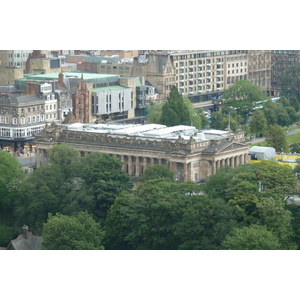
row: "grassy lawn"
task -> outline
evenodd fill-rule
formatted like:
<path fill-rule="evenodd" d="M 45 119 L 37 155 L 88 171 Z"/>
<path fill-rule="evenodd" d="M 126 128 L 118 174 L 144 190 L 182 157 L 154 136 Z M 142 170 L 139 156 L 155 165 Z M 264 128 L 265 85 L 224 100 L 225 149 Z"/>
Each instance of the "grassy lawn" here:
<path fill-rule="evenodd" d="M 296 134 L 287 135 L 287 140 L 288 144 L 292 145 L 293 144 L 300 143 L 300 133 L 294 133 Z M 266 141 L 264 141 L 262 142 L 257 143 L 251 145 L 253 146 L 267 146 L 267 145 Z M 292 129 L 291 127 L 290 130 Z"/>

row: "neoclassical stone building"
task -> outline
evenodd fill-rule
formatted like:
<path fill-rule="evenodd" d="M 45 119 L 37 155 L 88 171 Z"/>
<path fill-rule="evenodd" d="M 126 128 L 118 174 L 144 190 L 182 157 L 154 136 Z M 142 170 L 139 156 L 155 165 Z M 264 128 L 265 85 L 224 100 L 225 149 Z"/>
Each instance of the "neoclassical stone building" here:
<path fill-rule="evenodd" d="M 251 143 L 244 138 L 243 132 L 232 133 L 227 131 L 211 130 L 200 131 L 191 126 L 179 126 L 169 127 L 157 124 L 137 125 L 107 124 L 84 124 L 77 123 L 68 125 L 52 125 L 44 130 L 36 140 L 37 152 L 37 167 L 47 163 L 47 150 L 53 146 L 60 143 L 66 143 L 76 148 L 84 156 L 92 152 L 103 152 L 123 161 L 123 170 L 133 177 L 137 177 L 144 173 L 146 169 L 155 164 L 161 164 L 165 165 L 173 171 L 178 182 L 182 182 L 190 180 L 197 182 L 204 180 L 210 175 L 216 173 L 217 169 L 226 164 L 235 167 L 248 162 L 248 150 Z"/>

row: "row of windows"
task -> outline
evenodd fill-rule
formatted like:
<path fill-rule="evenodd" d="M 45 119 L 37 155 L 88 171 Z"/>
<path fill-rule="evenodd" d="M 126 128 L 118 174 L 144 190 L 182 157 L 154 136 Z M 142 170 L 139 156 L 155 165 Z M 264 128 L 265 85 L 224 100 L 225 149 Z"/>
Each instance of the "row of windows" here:
<path fill-rule="evenodd" d="M 51 105 L 46 105 L 46 111 L 54 109 L 53 110 L 57 109 L 56 108 L 56 104 L 53 104 L 53 106 Z"/>
<path fill-rule="evenodd" d="M 44 127 L 44 125 L 40 126 L 32 128 L 20 128 L 16 129 L 4 128 L 0 128 L 0 136 L 3 137 L 29 137 L 34 136 L 42 131 Z"/>
<path fill-rule="evenodd" d="M 26 110 L 29 112 L 33 111 L 32 112 L 38 111 L 37 112 L 41 110 L 43 110 L 44 106 L 42 104 L 41 106 L 31 107 L 30 109 L 30 107 Z M 21 110 L 22 114 L 24 113 L 24 109 Z"/>

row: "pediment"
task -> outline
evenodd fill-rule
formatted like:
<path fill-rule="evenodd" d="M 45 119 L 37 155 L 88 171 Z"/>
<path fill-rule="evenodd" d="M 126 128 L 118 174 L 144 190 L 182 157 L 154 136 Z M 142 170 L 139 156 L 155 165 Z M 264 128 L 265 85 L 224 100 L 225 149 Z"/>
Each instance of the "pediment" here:
<path fill-rule="evenodd" d="M 202 153 L 212 153 L 217 154 L 229 152 L 235 150 L 239 150 L 245 148 L 245 143 L 241 143 L 234 140 L 224 140 L 226 141 L 214 142 L 202 151 L 204 152 Z"/>

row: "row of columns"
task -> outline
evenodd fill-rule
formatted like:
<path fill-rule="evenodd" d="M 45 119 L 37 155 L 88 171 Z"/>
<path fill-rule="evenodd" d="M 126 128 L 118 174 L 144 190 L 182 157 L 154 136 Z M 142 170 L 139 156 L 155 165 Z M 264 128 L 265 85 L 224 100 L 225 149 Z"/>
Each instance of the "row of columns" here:
<path fill-rule="evenodd" d="M 122 169 L 131 176 L 135 176 L 137 177 L 144 174 L 145 170 L 150 167 L 156 164 L 160 164 L 164 165 L 170 169 L 175 175 L 178 182 L 184 182 L 188 180 L 197 180 L 191 177 L 196 176 L 200 175 L 195 173 L 193 176 L 193 171 L 190 162 L 183 161 L 172 161 L 168 159 L 160 158 L 149 157 L 128 155 L 112 154 L 108 154 L 116 159 L 120 159 L 123 164 Z M 217 170 L 224 165 L 228 165 L 234 167 L 244 164 L 248 162 L 248 154 L 242 154 L 220 159 L 215 158 L 211 161 L 212 165 L 211 174 L 216 174 Z M 43 164 L 47 164 L 47 153 L 45 149 L 37 149 L 37 154 L 36 159 L 37 167 Z M 84 156 L 90 152 L 81 151 L 81 156 Z"/>
<path fill-rule="evenodd" d="M 242 164 L 244 164 L 248 162 L 248 154 L 241 154 L 236 156 L 228 157 L 226 158 L 213 161 L 213 167 L 212 174 L 215 174 L 217 170 L 218 169 L 223 166 L 226 165 L 228 165 L 232 167 L 237 167 Z"/>

